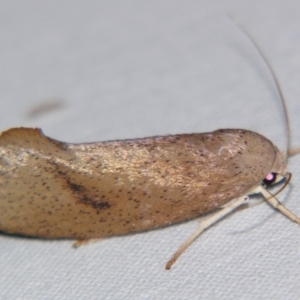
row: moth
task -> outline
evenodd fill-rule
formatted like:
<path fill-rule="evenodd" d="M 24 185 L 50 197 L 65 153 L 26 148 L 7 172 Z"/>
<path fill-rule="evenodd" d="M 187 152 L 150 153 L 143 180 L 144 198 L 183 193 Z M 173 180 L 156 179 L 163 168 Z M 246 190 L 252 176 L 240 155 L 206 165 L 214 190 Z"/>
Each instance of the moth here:
<path fill-rule="evenodd" d="M 300 219 L 281 204 L 276 197 L 268 192 L 265 186 L 287 178 L 286 185 L 292 176 L 287 171 L 286 159 L 289 155 L 300 152 L 298 150 L 281 153 L 275 145 L 262 135 L 248 130 L 238 129 L 223 129 L 208 133 L 185 134 L 93 143 L 77 144 L 64 143 L 45 136 L 40 129 L 24 128 L 12 128 L 0 134 L 0 230 L 4 233 L 51 239 L 67 238 L 81 240 L 85 240 L 140 232 L 166 226 L 195 218 L 208 213 L 212 213 L 202 221 L 198 230 L 178 251 L 165 267 L 169 269 L 182 252 L 191 244 L 200 233 L 221 218 L 247 202 L 249 194 L 261 193 L 268 202 L 292 220 L 300 224 Z M 277 85 L 278 80 L 271 69 Z"/>

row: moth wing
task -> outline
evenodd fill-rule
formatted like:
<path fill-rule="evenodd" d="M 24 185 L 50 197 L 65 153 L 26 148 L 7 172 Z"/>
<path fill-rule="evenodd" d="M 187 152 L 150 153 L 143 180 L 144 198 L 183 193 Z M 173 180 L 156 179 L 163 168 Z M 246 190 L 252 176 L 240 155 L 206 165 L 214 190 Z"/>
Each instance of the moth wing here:
<path fill-rule="evenodd" d="M 0 229 L 5 232 L 50 238 L 71 238 L 84 239 L 123 234 L 151 229 L 187 220 L 217 208 L 259 184 L 261 179 L 249 169 L 248 162 L 237 152 L 247 153 L 240 147 L 235 134 L 222 134 L 220 139 L 214 134 L 192 134 L 119 141 L 84 144 L 67 144 L 45 137 L 39 129 L 11 129 L 1 134 L 0 139 Z"/>

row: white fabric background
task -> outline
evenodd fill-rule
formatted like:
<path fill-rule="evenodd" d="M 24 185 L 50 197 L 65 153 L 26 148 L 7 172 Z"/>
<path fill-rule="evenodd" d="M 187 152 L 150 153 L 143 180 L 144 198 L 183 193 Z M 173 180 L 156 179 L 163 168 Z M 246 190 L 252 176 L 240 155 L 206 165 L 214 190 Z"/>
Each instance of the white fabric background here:
<path fill-rule="evenodd" d="M 296 0 L 280 1 L 269 0 L 149 1 L 0 1 L 0 131 L 17 126 L 41 127 L 46 135 L 62 141 L 81 142 L 140 137 L 176 133 L 204 132 L 220 128 L 246 128 L 262 133 L 283 149 L 285 144 L 284 120 L 276 88 L 263 62 L 249 41 L 226 15 L 233 14 L 255 37 L 273 64 L 287 95 L 294 145 L 300 145 L 300 101 L 300 2 Z M 48 241 L 0 235 L 0 299 L 300 299 L 300 227 L 272 209 L 267 203 L 254 208 L 237 212 L 205 232 L 184 254 L 169 272 L 164 270 L 165 263 L 198 226 L 198 220 L 151 232 L 109 239 L 74 250 L 71 241 Z M 291 210 L 300 215 L 300 156 L 289 160 L 289 170 L 294 174 L 292 187 L 285 190 L 279 197 Z M 37 105 L 62 98 L 63 107 L 32 118 L 28 118 L 28 111 Z"/>

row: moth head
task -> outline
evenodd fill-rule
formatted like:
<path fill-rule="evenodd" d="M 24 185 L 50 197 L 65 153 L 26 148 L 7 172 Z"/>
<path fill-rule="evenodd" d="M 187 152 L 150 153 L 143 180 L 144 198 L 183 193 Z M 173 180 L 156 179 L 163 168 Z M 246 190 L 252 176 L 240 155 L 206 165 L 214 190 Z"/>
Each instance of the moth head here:
<path fill-rule="evenodd" d="M 279 182 L 286 178 L 289 174 L 287 171 L 287 166 L 285 157 L 275 146 L 275 157 L 272 168 L 270 173 L 266 175 L 266 176 L 263 180 L 263 182 L 266 186 L 278 183 Z"/>
<path fill-rule="evenodd" d="M 283 176 L 279 174 L 274 172 L 270 172 L 263 180 L 263 184 L 267 186 L 278 183 L 279 182 L 283 180 L 284 178 L 285 180 L 285 176 Z"/>

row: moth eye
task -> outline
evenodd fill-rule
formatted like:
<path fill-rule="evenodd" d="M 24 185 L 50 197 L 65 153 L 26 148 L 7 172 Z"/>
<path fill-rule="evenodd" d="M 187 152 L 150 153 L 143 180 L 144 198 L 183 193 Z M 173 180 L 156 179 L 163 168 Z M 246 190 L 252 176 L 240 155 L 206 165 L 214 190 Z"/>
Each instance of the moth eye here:
<path fill-rule="evenodd" d="M 264 184 L 269 185 L 275 182 L 277 177 L 277 174 L 272 172 L 268 174 L 263 181 Z"/>

